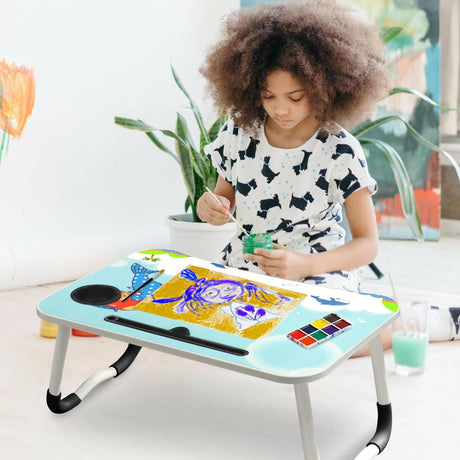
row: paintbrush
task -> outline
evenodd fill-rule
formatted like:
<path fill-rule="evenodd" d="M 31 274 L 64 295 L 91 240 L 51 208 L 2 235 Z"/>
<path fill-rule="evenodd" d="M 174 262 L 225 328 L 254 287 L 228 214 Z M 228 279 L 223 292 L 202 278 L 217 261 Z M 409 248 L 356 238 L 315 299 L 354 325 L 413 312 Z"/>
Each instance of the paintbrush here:
<path fill-rule="evenodd" d="M 248 236 L 249 236 L 249 234 L 242 226 L 237 220 L 234 216 L 229 213 L 230 218 L 234 221 L 241 230 Z M 223 206 L 223 204 L 219 198 L 207 187 L 205 187 L 207 191 L 211 194 L 218 203 Z"/>
<path fill-rule="evenodd" d="M 404 316 L 403 309 L 403 305 L 399 302 L 394 283 L 392 278 L 391 273 L 389 273 L 389 277 L 393 293 L 394 298 L 398 304 L 399 308 L 399 311 L 404 334 L 407 336 L 409 333 L 406 322 Z"/>
<path fill-rule="evenodd" d="M 162 274 L 163 274 L 165 270 L 163 269 L 161 270 L 153 275 L 153 276 L 146 281 L 140 286 L 120 302 L 125 302 L 126 300 L 130 298 L 151 282 L 156 279 Z"/>

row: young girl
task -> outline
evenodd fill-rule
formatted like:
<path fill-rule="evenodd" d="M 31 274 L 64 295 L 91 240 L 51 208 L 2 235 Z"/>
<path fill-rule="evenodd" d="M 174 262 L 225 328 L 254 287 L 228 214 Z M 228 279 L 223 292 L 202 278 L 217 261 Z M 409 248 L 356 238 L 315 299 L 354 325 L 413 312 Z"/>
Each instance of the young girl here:
<path fill-rule="evenodd" d="M 377 28 L 367 23 L 348 7 L 321 0 L 261 6 L 234 12 L 225 20 L 222 40 L 210 51 L 201 71 L 208 81 L 209 89 L 219 108 L 229 113 L 230 118 L 213 143 L 204 149 L 219 174 L 215 190 L 221 205 L 207 192 L 198 201 L 198 212 L 201 219 L 215 225 L 226 223 L 232 212 L 248 233 L 270 232 L 273 241 L 288 249 L 256 249 L 254 255 L 242 254 L 242 232 L 237 233 L 223 251 L 223 263 L 236 268 L 260 272 L 286 279 L 326 284 L 333 287 L 357 290 L 359 281 L 355 269 L 371 262 L 377 254 L 378 238 L 371 196 L 378 188 L 368 171 L 364 154 L 358 141 L 345 129 L 368 117 L 376 102 L 388 94 L 389 80 L 385 67 L 384 50 Z M 344 231 L 340 225 L 342 205 L 346 212 L 353 240 L 345 244 Z"/>

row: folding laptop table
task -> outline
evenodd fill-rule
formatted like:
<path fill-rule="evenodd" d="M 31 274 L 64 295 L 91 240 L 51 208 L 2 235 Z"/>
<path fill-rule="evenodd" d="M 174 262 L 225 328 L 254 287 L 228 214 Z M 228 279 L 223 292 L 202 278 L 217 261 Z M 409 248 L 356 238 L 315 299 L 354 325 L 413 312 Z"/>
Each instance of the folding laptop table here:
<path fill-rule="evenodd" d="M 363 346 L 369 343 L 377 398 L 377 426 L 375 434 L 355 460 L 374 458 L 386 447 L 391 431 L 391 406 L 387 386 L 383 353 L 379 334 L 398 316 L 398 306 L 392 299 L 378 295 L 344 291 L 290 281 L 226 267 L 168 250 L 154 249 L 134 253 L 69 285 L 40 302 L 37 311 L 40 318 L 59 325 L 47 398 L 48 408 L 55 413 L 64 413 L 78 405 L 93 388 L 102 382 L 118 376 L 129 367 L 142 347 L 149 348 L 276 382 L 294 385 L 305 460 L 317 460 L 319 456 L 314 431 L 308 384 L 325 376 Z M 114 364 L 90 377 L 74 392 L 63 398 L 60 389 L 69 337 L 72 327 L 127 343 L 126 351 Z"/>

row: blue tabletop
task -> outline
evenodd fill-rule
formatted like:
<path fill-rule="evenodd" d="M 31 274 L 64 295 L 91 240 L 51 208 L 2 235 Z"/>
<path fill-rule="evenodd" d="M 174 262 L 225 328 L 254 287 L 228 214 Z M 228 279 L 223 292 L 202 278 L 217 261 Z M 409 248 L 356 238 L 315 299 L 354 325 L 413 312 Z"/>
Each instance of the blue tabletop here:
<path fill-rule="evenodd" d="M 282 382 L 291 382 L 297 380 L 313 380 L 322 376 L 391 323 L 398 314 L 397 304 L 390 298 L 370 293 L 351 292 L 289 281 L 225 267 L 167 250 L 147 250 L 132 254 L 71 284 L 40 302 L 38 308 L 39 316 L 49 321 L 111 337 L 127 342 L 158 349 Z M 327 316 L 332 324 L 317 321 Z M 320 332 L 306 327 L 311 322 Z M 341 316 L 347 323 L 339 323 Z"/>

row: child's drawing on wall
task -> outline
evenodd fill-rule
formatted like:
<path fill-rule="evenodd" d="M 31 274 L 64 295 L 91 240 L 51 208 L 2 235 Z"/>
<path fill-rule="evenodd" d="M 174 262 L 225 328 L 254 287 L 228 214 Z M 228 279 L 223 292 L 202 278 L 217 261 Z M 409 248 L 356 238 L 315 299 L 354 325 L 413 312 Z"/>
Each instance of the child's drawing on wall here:
<path fill-rule="evenodd" d="M 35 99 L 35 82 L 33 69 L 22 66 L 17 66 L 15 63 L 9 64 L 3 59 L 0 63 L 0 131 L 4 131 L 1 135 L 0 154 L 0 162 L 3 152 L 7 152 L 10 136 L 17 138 L 21 136 L 23 130 L 27 120 L 33 110 Z"/>

